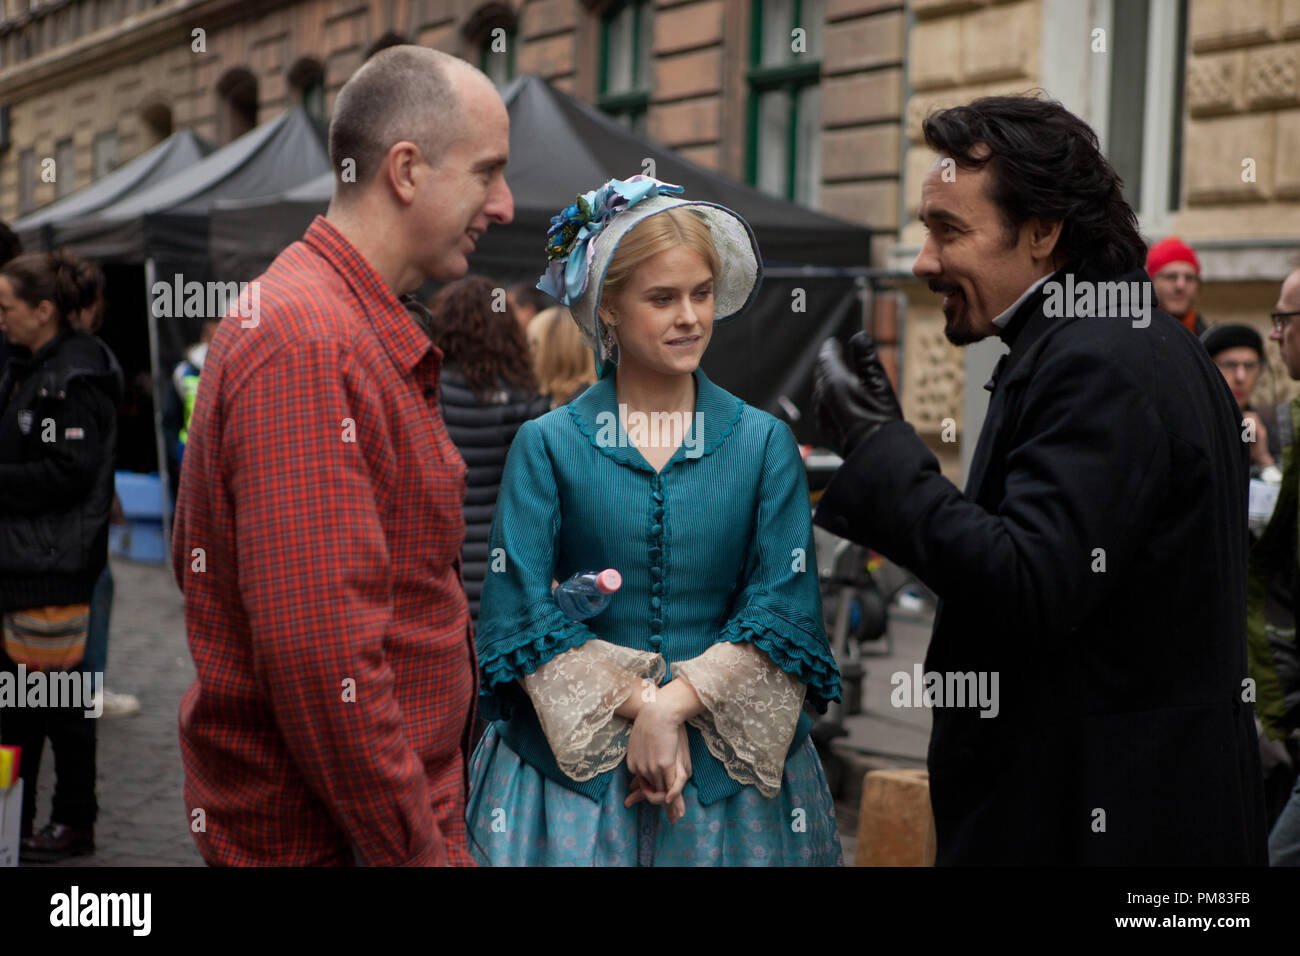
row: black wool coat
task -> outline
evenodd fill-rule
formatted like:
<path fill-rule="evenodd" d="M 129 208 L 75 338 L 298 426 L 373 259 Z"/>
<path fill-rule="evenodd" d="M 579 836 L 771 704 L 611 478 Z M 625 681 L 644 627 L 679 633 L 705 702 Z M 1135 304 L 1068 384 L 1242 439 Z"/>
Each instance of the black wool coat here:
<path fill-rule="evenodd" d="M 1238 411 L 1223 377 L 1194 336 L 1151 302 L 1150 325 L 1138 329 L 1128 317 L 1048 317 L 1043 309 L 1050 281 L 1020 305 L 1002 334 L 1011 351 L 1001 363 L 964 494 L 940 474 L 938 462 L 908 424 L 882 426 L 851 454 L 822 496 L 815 523 L 877 550 L 911 570 L 941 597 L 924 671 L 942 674 L 998 673 L 998 715 L 983 718 L 979 707 L 935 706 L 928 760 L 940 864 L 1265 864 L 1266 834 L 1252 698 L 1246 686 L 1245 607 L 1247 460 Z M 1146 283 L 1144 272 L 1118 277 L 1074 277 Z"/>
<path fill-rule="evenodd" d="M 550 410 L 549 401 L 543 396 L 500 384 L 498 388 L 481 399 L 468 388 L 463 374 L 458 367 L 449 364 L 441 373 L 440 406 L 449 435 L 466 463 L 466 492 L 464 504 L 465 536 L 462 552 L 462 577 L 473 620 L 477 621 L 482 586 L 490 563 L 489 535 L 507 454 L 516 433 L 523 422 L 539 416 Z"/>

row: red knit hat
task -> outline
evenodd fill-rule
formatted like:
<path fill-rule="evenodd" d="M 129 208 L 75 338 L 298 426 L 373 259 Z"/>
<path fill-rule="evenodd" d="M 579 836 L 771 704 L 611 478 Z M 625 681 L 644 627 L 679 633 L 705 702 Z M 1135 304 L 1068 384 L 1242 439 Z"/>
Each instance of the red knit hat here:
<path fill-rule="evenodd" d="M 1192 248 L 1176 237 L 1168 237 L 1150 247 L 1146 262 L 1146 270 L 1152 278 L 1163 268 L 1167 265 L 1174 262 L 1185 262 L 1191 264 L 1199 278 L 1201 269 L 1199 261 Z"/>

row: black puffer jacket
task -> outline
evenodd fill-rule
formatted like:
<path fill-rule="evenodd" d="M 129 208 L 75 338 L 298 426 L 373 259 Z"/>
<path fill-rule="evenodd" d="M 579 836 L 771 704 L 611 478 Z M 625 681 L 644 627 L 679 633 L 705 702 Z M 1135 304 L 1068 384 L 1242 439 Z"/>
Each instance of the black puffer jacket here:
<path fill-rule="evenodd" d="M 94 335 L 66 328 L 34 355 L 16 348 L 0 375 L 0 606 L 7 610 L 88 602 L 106 559 L 109 515 L 114 492 L 113 462 L 116 439 L 116 407 L 123 393 L 123 373 L 109 348 Z"/>
<path fill-rule="evenodd" d="M 546 397 L 502 385 L 483 402 L 468 388 L 464 375 L 457 366 L 445 366 L 441 376 L 441 408 L 449 434 L 466 463 L 465 536 L 463 548 L 463 580 L 473 619 L 476 624 L 482 587 L 489 564 L 489 533 L 507 454 L 516 433 L 522 423 L 550 411 Z"/>

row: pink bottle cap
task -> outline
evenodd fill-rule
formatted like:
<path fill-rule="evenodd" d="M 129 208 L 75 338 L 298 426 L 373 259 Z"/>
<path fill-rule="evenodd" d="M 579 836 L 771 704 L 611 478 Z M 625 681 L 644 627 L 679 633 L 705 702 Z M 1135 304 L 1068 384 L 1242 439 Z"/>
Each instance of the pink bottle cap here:
<path fill-rule="evenodd" d="M 622 580 L 621 575 L 616 569 L 606 569 L 598 574 L 596 580 L 596 586 L 602 593 L 611 594 L 617 591 L 622 586 Z"/>

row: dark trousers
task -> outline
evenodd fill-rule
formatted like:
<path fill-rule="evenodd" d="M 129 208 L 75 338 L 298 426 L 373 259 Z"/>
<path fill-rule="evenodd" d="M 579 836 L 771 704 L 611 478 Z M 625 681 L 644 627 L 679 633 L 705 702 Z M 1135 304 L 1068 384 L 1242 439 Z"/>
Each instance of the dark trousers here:
<path fill-rule="evenodd" d="M 37 782 L 45 740 L 50 741 L 55 761 L 55 784 L 50 821 L 79 829 L 93 827 L 97 814 L 95 791 L 96 757 L 96 718 L 84 716 L 87 705 L 72 707 L 7 707 L 0 711 L 0 744 L 21 746 L 21 776 L 25 784 L 21 824 L 24 833 L 30 832 L 35 819 Z M 13 661 L 0 650 L 0 668 L 17 676 L 17 668 Z"/>
<path fill-rule="evenodd" d="M 83 671 L 104 673 L 106 669 L 107 649 L 112 606 L 115 586 L 111 570 L 111 563 L 106 561 L 104 568 L 96 583 L 91 600 L 88 618 L 88 632 L 85 656 L 81 666 Z"/>

